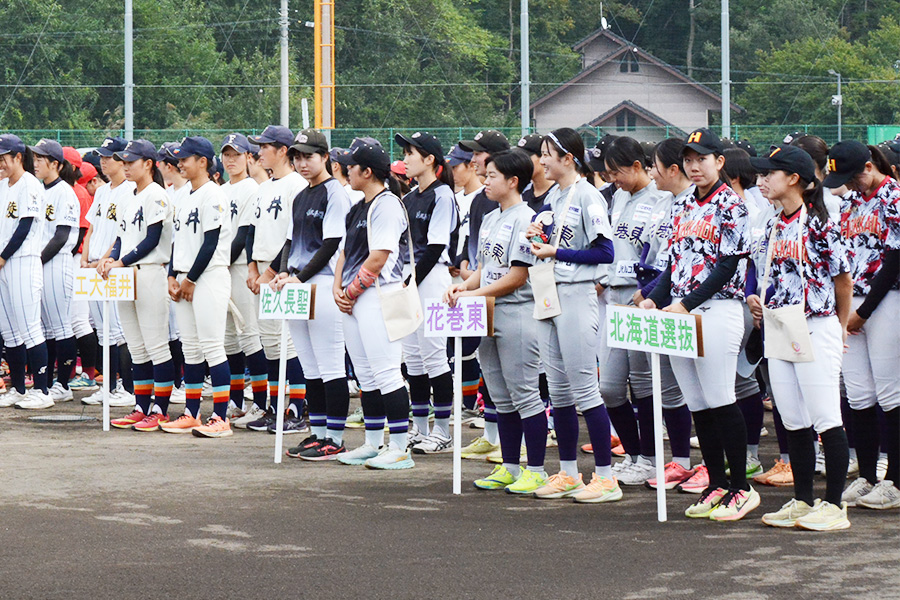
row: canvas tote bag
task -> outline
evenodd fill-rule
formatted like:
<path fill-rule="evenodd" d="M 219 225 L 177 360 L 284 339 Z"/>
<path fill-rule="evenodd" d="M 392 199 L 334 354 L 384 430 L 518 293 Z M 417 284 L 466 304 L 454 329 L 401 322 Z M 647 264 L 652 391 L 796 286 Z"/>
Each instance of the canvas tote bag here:
<path fill-rule="evenodd" d="M 529 268 L 529 278 L 535 302 L 533 316 L 536 320 L 542 320 L 561 315 L 561 308 L 556 286 L 555 275 L 556 258 L 535 265 Z M 561 239 L 561 234 L 568 212 L 576 185 L 580 179 L 580 176 L 570 187 L 562 213 L 562 222 L 556 223 L 556 217 L 554 221 L 553 246 L 558 249 Z"/>

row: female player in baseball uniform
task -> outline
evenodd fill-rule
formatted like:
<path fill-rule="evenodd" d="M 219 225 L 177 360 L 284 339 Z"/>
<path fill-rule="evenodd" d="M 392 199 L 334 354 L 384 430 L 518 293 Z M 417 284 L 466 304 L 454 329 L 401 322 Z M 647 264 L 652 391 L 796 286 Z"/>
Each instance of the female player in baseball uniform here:
<path fill-rule="evenodd" d="M 293 199 L 291 224 L 281 259 L 281 271 L 272 286 L 280 290 L 286 283 L 309 283 L 316 286 L 315 319 L 309 321 L 291 320 L 288 324 L 305 376 L 311 435 L 297 446 L 288 450 L 288 455 L 311 461 L 331 461 L 345 451 L 343 436 L 349 408 L 349 392 L 345 359 L 342 317 L 333 298 L 334 274 L 339 246 L 345 235 L 347 214 L 350 209 L 350 200 L 343 187 L 333 176 L 327 140 L 323 134 L 313 129 L 307 129 L 300 132 L 291 148 L 295 168 L 309 184 Z"/>
<path fill-rule="evenodd" d="M 852 281 L 837 223 L 830 219 L 824 202 L 821 183 L 815 179 L 815 166 L 811 157 L 799 148 L 783 145 L 774 148 L 767 157 L 750 159 L 764 181 L 768 198 L 781 204 L 783 211 L 770 219 L 766 229 L 767 254 L 771 256 L 771 268 L 768 281 L 772 283 L 771 290 L 762 290 L 769 310 L 804 303 L 807 328 L 814 343 L 814 360 L 810 362 L 792 362 L 768 357 L 768 369 L 773 394 L 788 432 L 788 444 L 794 480 L 794 497 L 779 510 L 762 516 L 763 523 L 777 527 L 798 527 L 815 530 L 848 529 L 846 507 L 841 501 L 849 459 L 847 438 L 842 425 L 839 383 L 846 324 L 850 309 Z M 815 431 L 821 436 L 827 463 L 828 479 L 824 501 L 814 501 L 813 480 L 815 473 Z M 755 294 L 746 300 L 762 320 L 762 301 Z"/>
<path fill-rule="evenodd" d="M 260 285 L 269 283 L 277 274 L 278 263 L 291 222 L 291 207 L 294 197 L 309 184 L 293 168 L 287 152 L 294 141 L 293 133 L 286 127 L 269 126 L 258 136 L 251 136 L 250 141 L 260 146 L 259 154 L 261 165 L 272 174 L 272 178 L 259 185 L 251 223 L 247 236 L 248 287 L 258 297 Z M 280 356 L 281 320 L 260 320 L 258 324 L 262 343 L 268 363 L 268 378 L 270 407 L 264 416 L 246 425 L 250 430 L 274 432 L 278 389 L 278 365 Z M 302 369 L 293 344 L 289 338 L 286 348 L 290 403 L 285 421 L 285 432 L 298 433 L 308 431 L 303 416 L 305 385 Z M 274 261 L 277 268 L 269 268 Z"/>
<path fill-rule="evenodd" d="M 900 185 L 889 176 L 891 166 L 877 148 L 849 140 L 837 144 L 829 151 L 829 173 L 823 184 L 832 189 L 846 184 L 849 191 L 842 199 L 841 230 L 847 249 L 853 286 L 852 308 L 847 327 L 850 334 L 843 363 L 843 374 L 850 406 L 860 476 L 844 492 L 843 499 L 848 505 L 879 509 L 900 507 L 900 356 L 900 281 Z M 878 483 L 876 471 L 881 433 L 878 426 L 877 405 L 883 409 L 887 423 L 885 431 L 888 465 L 884 479 Z"/>
<path fill-rule="evenodd" d="M 546 371 L 560 454 L 560 471 L 534 492 L 537 498 L 575 497 L 578 502 L 598 502 L 618 500 L 622 496 L 611 472 L 610 421 L 598 387 L 597 370 L 597 336 L 600 325 L 599 306 L 595 285 L 600 276 L 601 264 L 611 262 L 613 255 L 612 233 L 604 201 L 595 187 L 580 174 L 587 170 L 583 142 L 577 132 L 568 127 L 548 133 L 542 144 L 541 163 L 548 179 L 555 181 L 558 187 L 551 192 L 536 221 L 528 228 L 527 235 L 531 240 L 542 234 L 560 236 L 558 249 L 547 243 L 532 243 L 532 253 L 539 259 L 553 259 L 557 291 L 562 312 L 559 316 L 537 321 L 541 360 Z M 590 485 L 586 487 L 577 468 L 578 407 L 586 422 L 594 453 L 595 468 Z M 548 234 L 542 226 L 544 212 L 552 215 L 552 229 Z"/>
<path fill-rule="evenodd" d="M 394 141 L 403 148 L 407 175 L 418 182 L 418 186 L 402 198 L 409 215 L 415 261 L 415 273 L 411 274 L 419 288 L 420 298 L 440 297 L 451 284 L 450 267 L 460 220 L 453 191 L 454 187 L 452 172 L 445 162 L 442 145 L 436 137 L 426 132 L 416 132 L 410 136 L 396 135 Z M 453 398 L 452 377 L 448 360 L 446 337 L 425 337 L 424 321 L 415 332 L 403 340 L 403 354 L 409 384 L 413 418 L 413 427 L 409 440 L 414 453 L 420 454 L 445 452 L 451 449 L 452 438 L 449 429 Z M 434 430 L 429 433 L 428 414 L 432 394 L 434 406 Z"/>
<path fill-rule="evenodd" d="M 724 164 L 721 140 L 708 129 L 698 129 L 687 137 L 683 154 L 684 168 L 696 187 L 694 195 L 675 208 L 668 268 L 641 307 L 651 309 L 662 305 L 667 312 L 702 314 L 704 321 L 704 356 L 696 359 L 671 357 L 673 372 L 692 412 L 701 450 L 709 475 L 709 485 L 696 503 L 686 510 L 687 517 L 737 521 L 759 505 L 759 496 L 746 481 L 746 427 L 735 397 L 734 375 L 744 331 L 742 286 L 745 280 L 745 257 L 749 251 L 748 214 L 743 201 L 721 179 L 720 172 Z M 731 468 L 730 483 L 726 475 L 725 455 Z"/>
<path fill-rule="evenodd" d="M 33 173 L 33 152 L 14 134 L 1 134 L 0 139 L 0 207 L 3 211 L 0 227 L 0 270 L 0 327 L 13 388 L 0 398 L 0 406 L 34 409 L 49 408 L 54 403 L 47 391 L 47 349 L 41 326 L 41 295 L 43 274 L 40 260 L 44 217 L 44 188 Z M 30 367 L 34 383 L 33 389 L 26 393 L 25 382 L 26 360 Z"/>
<path fill-rule="evenodd" d="M 229 201 L 231 228 L 234 234 L 231 246 L 229 270 L 231 274 L 231 301 L 240 314 L 243 324 L 238 334 L 233 311 L 229 310 L 226 323 L 225 344 L 231 375 L 230 402 L 236 418 L 232 417 L 232 425 L 241 428 L 264 417 L 267 395 L 268 367 L 260 339 L 257 300 L 246 284 L 248 276 L 246 242 L 254 211 L 259 184 L 249 176 L 248 163 L 251 146 L 245 135 L 231 132 L 224 137 L 221 148 L 222 162 L 230 180 L 221 187 Z M 249 408 L 245 409 L 245 366 L 249 372 L 254 401 Z"/>
<path fill-rule="evenodd" d="M 505 489 L 511 493 L 531 493 L 546 483 L 547 477 L 544 467 L 546 444 L 547 419 L 538 385 L 540 358 L 536 322 L 532 317 L 534 297 L 528 284 L 528 268 L 535 262 L 525 233 L 535 213 L 522 199 L 521 193 L 530 182 L 534 167 L 527 153 L 518 149 L 494 154 L 486 160 L 486 192 L 489 199 L 499 203 L 499 209 L 487 214 L 480 229 L 478 268 L 465 282 L 450 286 L 444 297 L 452 306 L 463 297 L 486 296 L 495 298 L 493 337 L 484 337 L 479 348 L 480 362 L 487 385 L 491 388 L 496 409 L 503 462 L 486 477 L 473 482 L 478 489 Z M 520 449 L 523 435 L 528 455 L 527 468 L 519 469 Z"/>
<path fill-rule="evenodd" d="M 120 232 L 109 257 L 101 260 L 97 270 L 107 279 L 113 268 L 135 267 L 135 301 L 122 303 L 119 312 L 122 327 L 132 358 L 132 369 L 135 385 L 135 409 L 130 415 L 111 421 L 112 426 L 144 432 L 157 431 L 161 423 L 167 423 L 169 402 L 174 383 L 174 369 L 169 343 L 168 326 L 169 304 L 167 293 L 167 264 L 171 260 L 173 210 L 171 201 L 162 186 L 163 178 L 156 166 L 157 150 L 149 141 L 139 139 L 128 143 L 125 149 L 116 153 L 114 159 L 123 163 L 126 178 L 135 184 L 135 194 L 118 207 Z"/>
<path fill-rule="evenodd" d="M 44 209 L 45 219 L 43 227 L 41 261 L 43 265 L 42 312 L 42 323 L 48 347 L 48 376 L 52 376 L 53 358 L 49 358 L 51 354 L 57 356 L 59 364 L 57 381 L 49 389 L 50 396 L 56 402 L 69 401 L 73 399 L 72 391 L 67 388 L 74 369 L 77 349 L 71 308 L 74 280 L 74 265 L 71 258 L 79 237 L 80 203 L 73 188 L 62 176 L 71 180 L 74 170 L 70 163 L 65 159 L 62 147 L 55 140 L 43 139 L 30 148 L 34 155 L 35 176 L 44 183 Z M 55 351 L 50 353 L 51 342 Z"/>
<path fill-rule="evenodd" d="M 398 196 L 399 186 L 390 176 L 390 159 L 382 147 L 362 142 L 353 151 L 337 157 L 340 162 L 348 166 L 348 179 L 353 188 L 365 194 L 365 199 L 353 206 L 348 214 L 345 241 L 335 269 L 334 299 L 343 316 L 343 328 L 346 346 L 360 383 L 366 424 L 365 443 L 353 451 L 341 454 L 337 460 L 345 464 L 362 464 L 371 469 L 409 469 L 415 465 L 408 448 L 409 397 L 401 372 L 401 342 L 389 340 L 382 313 L 380 294 L 401 288 L 403 284 L 401 247 L 407 243 L 408 224 L 403 205 Z M 389 443 L 382 448 L 384 422 L 386 418 L 389 429 Z"/>
<path fill-rule="evenodd" d="M 186 392 L 185 413 L 177 419 L 159 425 L 161 429 L 170 433 L 183 433 L 191 431 L 198 437 L 224 437 L 232 434 L 227 412 L 229 399 L 230 375 L 224 345 L 225 323 L 231 287 L 229 265 L 231 238 L 230 219 L 226 212 L 228 203 L 219 186 L 210 179 L 214 154 L 213 146 L 205 137 L 187 137 L 173 153 L 178 159 L 180 168 L 190 182 L 192 192 L 175 207 L 172 255 L 168 273 L 168 289 L 170 297 L 176 304 L 176 313 L 185 356 L 184 377 Z M 208 365 L 213 388 L 214 412 L 204 426 L 200 421 L 200 402 L 205 372 L 204 361 Z"/>

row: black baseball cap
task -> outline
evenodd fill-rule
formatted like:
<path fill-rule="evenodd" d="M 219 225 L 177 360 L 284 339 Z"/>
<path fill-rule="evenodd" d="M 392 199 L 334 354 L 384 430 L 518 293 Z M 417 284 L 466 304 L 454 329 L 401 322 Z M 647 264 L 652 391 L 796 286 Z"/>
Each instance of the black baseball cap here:
<path fill-rule="evenodd" d="M 266 127 L 260 135 L 248 137 L 249 141 L 257 145 L 278 143 L 287 147 L 291 146 L 294 141 L 294 136 L 292 132 L 288 127 L 277 125 L 271 125 Z"/>
<path fill-rule="evenodd" d="M 458 143 L 463 149 L 475 152 L 483 152 L 494 153 L 510 149 L 510 144 L 505 135 L 496 130 L 482 130 L 471 140 L 462 140 Z"/>
<path fill-rule="evenodd" d="M 444 155 L 443 148 L 441 143 L 436 136 L 427 132 L 420 132 L 418 131 L 410 136 L 405 136 L 401 134 L 395 134 L 395 142 L 405 149 L 410 146 L 415 147 L 423 151 L 427 154 L 443 159 Z"/>
<path fill-rule="evenodd" d="M 520 139 L 517 144 L 517 147 L 532 155 L 541 155 L 541 146 L 543 138 L 540 134 L 533 133 L 525 136 Z"/>
<path fill-rule="evenodd" d="M 685 150 L 689 149 L 703 155 L 716 153 L 720 155 L 723 150 L 723 146 L 719 137 L 708 128 L 701 128 L 694 131 L 685 138 Z"/>
<path fill-rule="evenodd" d="M 49 157 L 62 164 L 65 159 L 62 147 L 57 141 L 51 139 L 43 138 L 35 146 L 29 146 L 33 153 L 37 155 Z"/>
<path fill-rule="evenodd" d="M 746 139 L 734 141 L 734 146 L 747 152 L 750 157 L 757 157 L 758 154 L 754 146 Z"/>
<path fill-rule="evenodd" d="M 390 168 L 390 159 L 387 153 L 382 146 L 369 144 L 359 144 L 350 151 L 339 155 L 336 159 L 337 162 L 346 166 L 358 165 L 364 168 L 380 169 L 387 172 Z"/>
<path fill-rule="evenodd" d="M 832 189 L 840 187 L 845 184 L 853 177 L 863 171 L 867 162 L 871 159 L 871 153 L 865 145 L 855 140 L 838 142 L 829 151 L 827 164 L 828 168 L 828 173 L 823 182 L 824 186 Z"/>
<path fill-rule="evenodd" d="M 239 153 L 247 153 L 251 152 L 250 142 L 244 134 L 235 132 L 227 134 L 224 138 L 221 145 L 220 152 L 225 150 L 227 148 L 231 148 Z"/>
<path fill-rule="evenodd" d="M 191 136 L 185 138 L 177 148 L 172 149 L 171 153 L 178 161 L 193 156 L 198 156 L 207 158 L 211 163 L 215 155 L 215 153 L 211 142 L 203 136 Z"/>
<path fill-rule="evenodd" d="M 350 146 L 347 150 L 351 152 L 357 147 L 364 145 L 369 145 L 378 147 L 382 147 L 381 142 L 371 137 L 355 137 L 351 142 Z"/>
<path fill-rule="evenodd" d="M 156 161 L 158 157 L 158 152 L 155 146 L 150 142 L 144 139 L 137 139 L 129 142 L 124 150 L 114 153 L 114 159 L 124 162 L 134 162 L 143 159 L 147 159 Z"/>
<path fill-rule="evenodd" d="M 600 138 L 594 147 L 586 151 L 589 166 L 596 172 L 606 172 L 605 159 L 605 155 L 612 143 L 619 137 L 611 134 L 607 134 Z"/>
<path fill-rule="evenodd" d="M 103 157 L 112 157 L 114 153 L 123 150 L 127 144 L 127 140 L 120 136 L 106 137 L 102 144 L 96 150 L 97 154 Z"/>
<path fill-rule="evenodd" d="M 815 163 L 809 154 L 798 147 L 785 144 L 784 145 L 772 146 L 768 155 L 763 157 L 751 157 L 750 162 L 755 170 L 762 172 L 777 170 L 798 174 L 803 181 L 810 182 L 815 181 Z"/>
<path fill-rule="evenodd" d="M 787 145 L 793 143 L 797 139 L 806 135 L 805 133 L 799 131 L 795 131 L 786 135 L 783 139 L 783 144 Z"/>
<path fill-rule="evenodd" d="M 320 152 L 329 152 L 328 142 L 324 134 L 312 128 L 300 131 L 297 135 L 289 149 L 298 152 L 308 154 L 312 154 Z"/>

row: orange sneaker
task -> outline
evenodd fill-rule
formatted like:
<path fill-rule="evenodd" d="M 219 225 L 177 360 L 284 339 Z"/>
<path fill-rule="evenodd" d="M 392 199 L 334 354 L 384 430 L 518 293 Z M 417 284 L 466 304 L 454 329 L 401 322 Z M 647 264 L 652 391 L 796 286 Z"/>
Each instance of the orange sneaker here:
<path fill-rule="evenodd" d="M 575 495 L 585 489 L 586 487 L 582 480 L 582 476 L 579 472 L 577 479 L 570 476 L 564 472 L 560 472 L 551 476 L 545 485 L 534 491 L 534 497 L 544 499 L 554 499 L 570 497 Z"/>
<path fill-rule="evenodd" d="M 223 420 L 219 416 L 214 414 L 210 417 L 205 425 L 194 428 L 192 432 L 195 437 L 204 437 L 217 438 L 231 436 L 233 433 L 228 419 Z"/>
<path fill-rule="evenodd" d="M 157 413 L 152 413 L 139 422 L 133 425 L 132 429 L 136 431 L 146 432 L 150 432 L 159 430 L 160 424 L 164 424 L 169 422 L 168 416 Z"/>
<path fill-rule="evenodd" d="M 592 444 L 588 443 L 581 446 L 581 451 L 588 454 L 593 454 L 593 449 Z"/>
<path fill-rule="evenodd" d="M 612 446 L 611 450 L 611 454 L 614 456 L 619 456 L 617 457 L 625 456 L 626 453 L 622 444 L 619 444 L 615 446 Z"/>
<path fill-rule="evenodd" d="M 148 417 L 141 411 L 136 409 L 131 413 L 121 418 L 111 420 L 110 423 L 113 427 L 125 429 L 131 428 L 134 424 L 142 421 Z"/>
<path fill-rule="evenodd" d="M 161 430 L 170 433 L 180 434 L 187 433 L 202 425 L 200 420 L 188 414 L 184 414 L 173 421 L 171 420 L 165 423 L 160 422 L 158 425 Z"/>
<path fill-rule="evenodd" d="M 779 460 L 775 467 L 769 471 L 770 474 L 764 483 L 768 485 L 779 487 L 788 487 L 793 486 L 794 480 L 791 465 L 788 463 L 784 463 Z M 777 471 L 773 473 L 776 469 L 777 467 Z"/>

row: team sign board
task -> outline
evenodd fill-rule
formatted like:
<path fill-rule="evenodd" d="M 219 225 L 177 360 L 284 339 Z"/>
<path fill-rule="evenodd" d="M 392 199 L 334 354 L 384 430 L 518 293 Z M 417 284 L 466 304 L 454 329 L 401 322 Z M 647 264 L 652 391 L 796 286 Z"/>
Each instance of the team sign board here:
<path fill-rule="evenodd" d="M 309 320 L 314 318 L 315 292 L 316 284 L 292 283 L 286 285 L 279 291 L 275 291 L 267 284 L 260 286 L 259 319 Z"/>
<path fill-rule="evenodd" d="M 696 315 L 672 313 L 659 310 L 649 310 L 617 305 L 611 305 L 606 308 L 607 344 L 612 347 L 691 358 L 696 358 L 703 355 L 701 319 Z"/>
<path fill-rule="evenodd" d="M 112 301 L 135 301 L 135 269 L 130 267 L 111 269 L 106 280 L 94 268 L 75 268 L 74 291 L 73 300 Z"/>
<path fill-rule="evenodd" d="M 439 298 L 426 299 L 424 303 L 425 313 L 425 337 L 483 337 L 493 335 L 493 309 L 494 299 L 483 297 L 468 297 L 459 299 L 453 308 Z"/>

